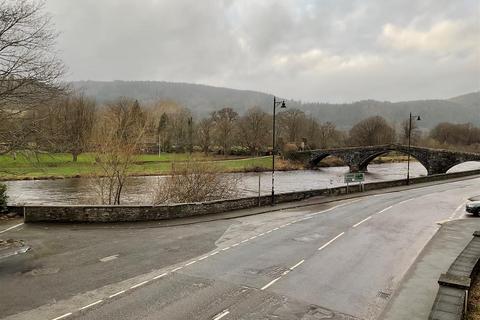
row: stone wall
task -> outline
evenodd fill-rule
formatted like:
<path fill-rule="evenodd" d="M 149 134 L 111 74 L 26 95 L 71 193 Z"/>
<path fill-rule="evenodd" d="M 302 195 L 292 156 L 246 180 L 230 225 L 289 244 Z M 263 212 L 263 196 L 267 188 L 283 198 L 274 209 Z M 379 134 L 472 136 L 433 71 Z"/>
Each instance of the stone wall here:
<path fill-rule="evenodd" d="M 14 211 L 23 214 L 25 223 L 36 222 L 125 222 L 159 220 L 214 214 L 229 211 L 270 205 L 271 201 L 270 195 L 259 197 L 253 197 L 197 203 L 176 204 L 156 206 L 106 206 L 94 205 L 88 206 L 84 205 L 56 206 L 36 206 L 32 205 L 9 207 L 10 211 Z M 276 203 L 281 203 L 297 201 L 316 196 L 329 196 L 347 194 L 347 186 L 327 189 L 322 189 L 276 194 Z M 450 179 L 480 174 L 480 170 L 469 171 L 447 174 L 427 176 L 409 179 L 412 184 Z M 406 179 L 368 183 L 362 185 L 365 191 L 406 185 Z M 358 184 L 348 187 L 348 193 L 356 193 L 362 191 Z"/>

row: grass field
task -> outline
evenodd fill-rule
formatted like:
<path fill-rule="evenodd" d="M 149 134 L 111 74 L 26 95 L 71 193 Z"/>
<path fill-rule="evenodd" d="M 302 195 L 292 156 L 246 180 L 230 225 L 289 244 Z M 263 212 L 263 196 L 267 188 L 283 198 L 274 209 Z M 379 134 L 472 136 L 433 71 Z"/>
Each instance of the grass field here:
<path fill-rule="evenodd" d="M 83 154 L 79 156 L 77 162 L 72 162 L 72 158 L 70 154 L 58 154 L 43 154 L 27 157 L 23 155 L 18 155 L 15 161 L 11 155 L 4 155 L 0 156 L 0 179 L 4 180 L 15 179 L 40 178 L 70 177 L 87 176 L 94 174 L 97 169 L 95 163 L 95 154 Z M 210 162 L 221 170 L 226 172 L 241 171 L 265 170 L 271 168 L 271 157 L 246 158 L 215 156 L 206 156 L 202 153 L 191 155 L 185 153 L 181 154 L 171 154 L 165 153 L 160 156 L 148 154 L 140 155 L 135 159 L 135 164 L 131 167 L 130 171 L 132 175 L 143 175 L 166 174 L 170 172 L 173 162 L 180 162 L 188 160 L 191 157 L 196 161 L 205 161 Z"/>

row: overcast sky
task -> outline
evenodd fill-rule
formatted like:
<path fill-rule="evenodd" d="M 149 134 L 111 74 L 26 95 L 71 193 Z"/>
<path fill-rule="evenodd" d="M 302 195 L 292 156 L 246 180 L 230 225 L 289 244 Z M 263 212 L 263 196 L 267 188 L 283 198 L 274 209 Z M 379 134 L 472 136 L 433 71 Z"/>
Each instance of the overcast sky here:
<path fill-rule="evenodd" d="M 408 99 L 443 98 L 478 90 L 480 86 L 480 1 L 474 0 L 167 0 L 46 0 L 46 8 L 50 13 L 60 34 L 58 48 L 69 70 L 68 80 L 160 80 L 198 83 L 267 92 L 283 97 L 307 101 L 343 102 L 370 98 L 395 101 Z"/>

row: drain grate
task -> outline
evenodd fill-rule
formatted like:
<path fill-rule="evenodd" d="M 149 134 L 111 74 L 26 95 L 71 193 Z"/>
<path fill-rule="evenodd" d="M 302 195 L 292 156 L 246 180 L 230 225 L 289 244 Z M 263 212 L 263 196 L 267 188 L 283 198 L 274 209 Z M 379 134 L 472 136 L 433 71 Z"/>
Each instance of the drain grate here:
<path fill-rule="evenodd" d="M 391 295 L 391 293 L 388 293 L 383 291 L 379 291 L 377 294 L 377 297 L 379 297 L 383 299 L 389 299 Z"/>

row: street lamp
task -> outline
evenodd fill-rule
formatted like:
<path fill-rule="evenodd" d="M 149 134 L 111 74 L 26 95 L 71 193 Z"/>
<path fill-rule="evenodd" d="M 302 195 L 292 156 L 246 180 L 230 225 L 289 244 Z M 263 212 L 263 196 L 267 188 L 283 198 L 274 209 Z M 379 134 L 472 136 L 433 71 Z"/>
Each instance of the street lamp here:
<path fill-rule="evenodd" d="M 273 123 L 272 144 L 272 182 L 271 205 L 274 206 L 275 204 L 274 184 L 275 170 L 275 163 L 276 145 L 276 141 L 275 137 L 276 127 L 275 121 L 276 107 L 277 105 L 281 105 L 281 109 L 286 108 L 285 101 L 286 100 L 278 100 L 274 95 L 273 100 Z"/>
<path fill-rule="evenodd" d="M 407 185 L 411 184 L 410 183 L 410 158 L 411 140 L 412 122 L 412 118 L 413 120 L 415 118 L 416 121 L 420 121 L 421 119 L 422 118 L 418 115 L 412 115 L 411 111 L 409 114 L 409 120 L 408 139 L 408 145 L 407 164 Z"/>

